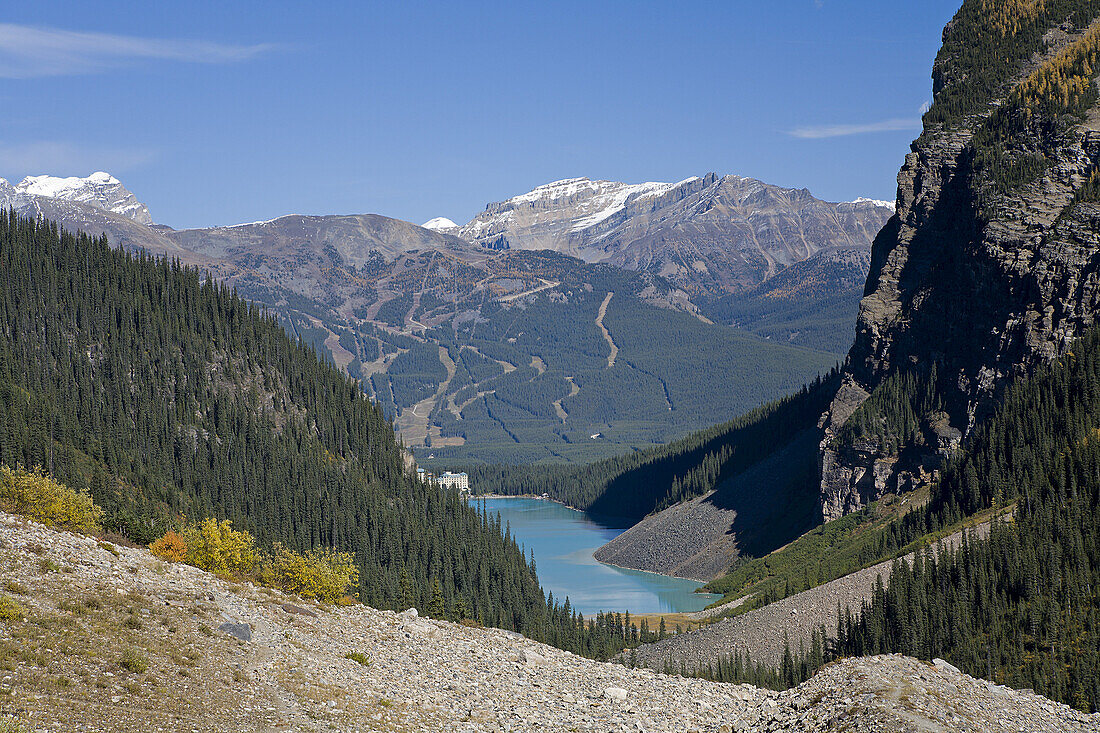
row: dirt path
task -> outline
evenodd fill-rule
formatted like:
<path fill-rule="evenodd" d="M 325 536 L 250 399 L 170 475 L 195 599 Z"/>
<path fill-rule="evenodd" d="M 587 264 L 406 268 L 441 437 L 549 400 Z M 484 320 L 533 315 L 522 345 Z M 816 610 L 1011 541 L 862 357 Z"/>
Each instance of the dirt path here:
<path fill-rule="evenodd" d="M 543 284 L 541 286 L 518 293 L 508 295 L 497 298 L 501 302 L 508 302 L 552 288 L 557 287 L 560 283 L 539 278 Z"/>
<path fill-rule="evenodd" d="M 557 415 L 563 423 L 568 419 L 568 413 L 563 406 L 563 399 L 555 400 L 552 404 Z M 571 390 L 568 397 L 573 397 L 580 392 L 580 388 L 576 385 L 572 376 L 568 376 L 564 378 L 569 383 Z"/>
<path fill-rule="evenodd" d="M 601 304 L 598 313 L 595 323 L 602 333 L 610 348 L 610 353 L 608 357 L 607 369 L 613 368 L 619 350 L 603 322 L 606 315 L 607 308 L 615 292 L 609 292 Z"/>

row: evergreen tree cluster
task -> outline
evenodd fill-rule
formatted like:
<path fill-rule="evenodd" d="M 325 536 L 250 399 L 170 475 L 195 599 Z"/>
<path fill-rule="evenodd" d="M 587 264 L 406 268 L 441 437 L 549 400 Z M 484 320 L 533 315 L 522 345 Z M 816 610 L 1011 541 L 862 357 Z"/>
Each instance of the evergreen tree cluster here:
<path fill-rule="evenodd" d="M 793 652 L 787 638 L 783 658 L 778 667 L 754 660 L 749 652 L 736 651 L 731 655 L 720 655 L 714 662 L 691 667 L 682 660 L 666 659 L 662 670 L 667 674 L 678 674 L 697 677 L 719 682 L 748 684 L 778 690 L 787 689 L 808 680 L 827 662 L 835 658 L 835 652 L 829 648 L 830 641 L 825 628 L 821 627 L 813 631 L 809 650 L 800 642 L 798 652 Z"/>
<path fill-rule="evenodd" d="M 927 123 L 955 124 L 965 117 L 979 112 L 998 94 L 1015 71 L 1035 54 L 1045 49 L 1044 33 L 1067 20 L 1082 29 L 1100 14 L 1100 3 L 1096 0 L 966 0 L 944 31 L 943 44 L 934 66 L 935 102 L 924 118 Z"/>
<path fill-rule="evenodd" d="M 896 455 L 904 447 L 923 443 L 922 420 L 935 412 L 944 410 L 941 398 L 942 386 L 939 382 L 937 367 L 934 363 L 927 372 L 911 369 L 899 370 L 886 377 L 846 421 L 833 440 L 833 446 L 864 444 L 885 455 Z"/>

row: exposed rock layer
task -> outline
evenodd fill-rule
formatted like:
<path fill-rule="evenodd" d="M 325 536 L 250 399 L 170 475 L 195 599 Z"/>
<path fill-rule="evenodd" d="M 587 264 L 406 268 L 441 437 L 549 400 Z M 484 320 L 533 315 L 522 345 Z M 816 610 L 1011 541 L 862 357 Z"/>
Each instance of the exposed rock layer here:
<path fill-rule="evenodd" d="M 786 189 L 741 176 L 708 174 L 676 183 L 628 184 L 579 178 L 550 183 L 505 201 L 488 204 L 484 212 L 453 232 L 467 240 L 495 248 L 552 249 L 592 262 L 605 262 L 629 269 L 658 273 L 693 294 L 743 293 L 822 250 L 853 248 L 866 251 L 868 243 L 893 211 L 890 204 L 863 199 L 844 203 L 831 203 L 814 198 L 807 189 Z"/>

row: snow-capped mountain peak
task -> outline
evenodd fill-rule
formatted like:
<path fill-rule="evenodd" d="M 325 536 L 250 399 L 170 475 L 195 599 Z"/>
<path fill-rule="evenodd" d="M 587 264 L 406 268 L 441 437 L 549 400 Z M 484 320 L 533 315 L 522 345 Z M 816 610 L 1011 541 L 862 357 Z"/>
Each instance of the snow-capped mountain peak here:
<path fill-rule="evenodd" d="M 847 203 L 858 204 L 866 204 L 868 203 L 878 207 L 887 208 L 894 210 L 896 204 L 892 201 L 879 200 L 863 197 L 858 197 L 856 200 Z"/>
<path fill-rule="evenodd" d="M 424 228 L 437 231 L 444 231 L 444 232 L 458 229 L 458 225 L 453 221 L 445 217 L 436 217 L 420 225 Z"/>
<path fill-rule="evenodd" d="M 483 212 L 461 228 L 458 235 L 471 241 L 481 241 L 498 235 L 521 220 L 538 220 L 543 224 L 550 224 L 565 231 L 580 232 L 588 230 L 621 214 L 634 202 L 657 197 L 700 179 L 693 177 L 676 183 L 652 182 L 633 184 L 580 177 L 560 180 L 538 186 L 530 191 L 497 203 L 489 204 Z"/>
<path fill-rule="evenodd" d="M 14 187 L 14 193 L 76 202 L 121 215 L 141 224 L 150 225 L 154 223 L 146 206 L 141 202 L 113 176 L 100 170 L 86 177 L 56 177 L 47 175 L 29 176 Z"/>

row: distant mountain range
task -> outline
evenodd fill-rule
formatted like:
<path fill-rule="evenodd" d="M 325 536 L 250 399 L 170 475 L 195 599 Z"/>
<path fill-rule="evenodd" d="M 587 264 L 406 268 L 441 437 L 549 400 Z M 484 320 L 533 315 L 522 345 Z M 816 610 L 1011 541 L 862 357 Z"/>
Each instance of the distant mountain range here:
<path fill-rule="evenodd" d="M 199 266 L 274 312 L 288 331 L 308 341 L 363 383 L 390 412 L 408 445 L 439 460 L 517 462 L 590 459 L 669 440 L 786 393 L 834 363 L 850 343 L 852 322 L 869 263 L 869 242 L 893 207 L 868 200 L 837 204 L 820 201 L 804 190 L 779 188 L 750 179 L 712 174 L 675 183 L 630 184 L 579 179 L 555 182 L 493 205 L 464 226 L 439 217 L 421 226 L 379 215 L 291 216 L 232 226 L 179 230 L 155 224 L 146 206 L 110 174 L 97 172 L 86 178 L 30 177 L 13 186 L 0 178 L 0 205 L 96 234 L 129 249 L 166 255 Z"/>
<path fill-rule="evenodd" d="M 631 184 L 575 178 L 550 183 L 502 202 L 490 203 L 483 212 L 461 227 L 442 217 L 431 220 L 424 226 L 494 249 L 554 250 L 593 263 L 608 263 L 627 269 L 658 274 L 694 296 L 720 297 L 727 294 L 741 294 L 822 251 L 854 248 L 863 251 L 893 212 L 893 204 L 864 198 L 837 204 L 815 199 L 808 190 L 782 188 L 749 178 L 711 173 L 674 183 Z"/>

